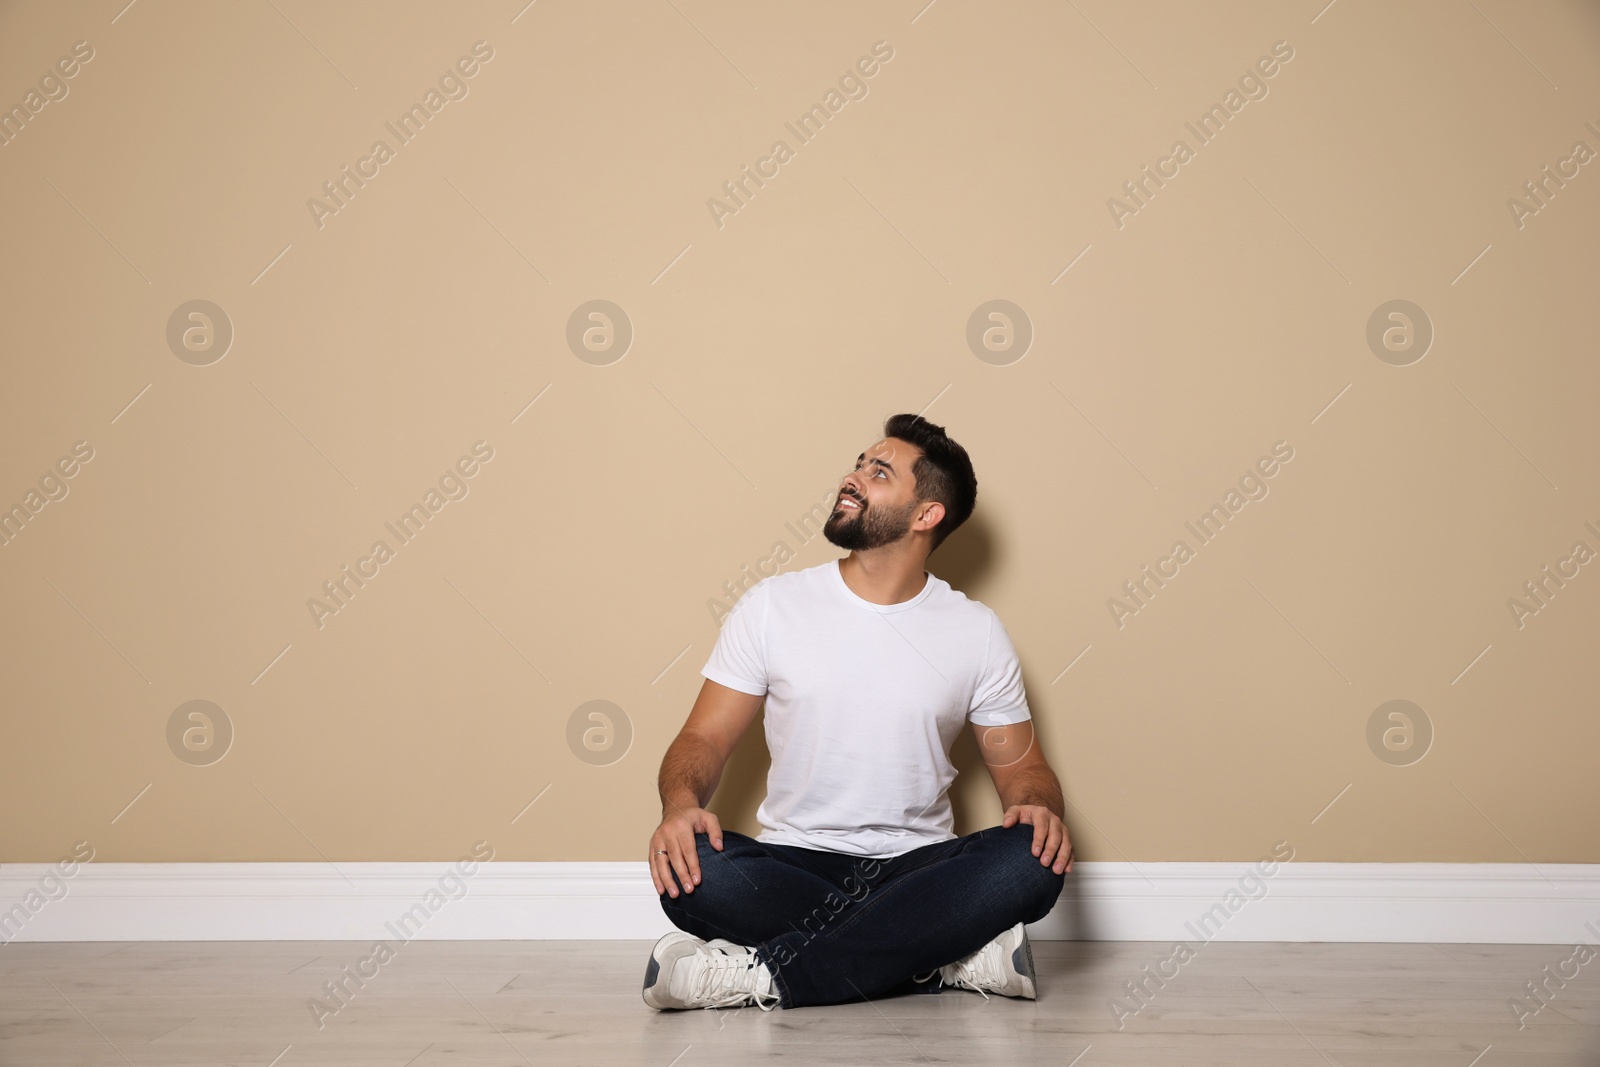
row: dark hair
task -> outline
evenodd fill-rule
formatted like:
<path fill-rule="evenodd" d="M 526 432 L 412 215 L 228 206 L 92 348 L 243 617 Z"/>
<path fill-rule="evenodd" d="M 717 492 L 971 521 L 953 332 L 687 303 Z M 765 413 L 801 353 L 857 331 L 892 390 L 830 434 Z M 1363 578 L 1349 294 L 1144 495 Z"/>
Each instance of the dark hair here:
<path fill-rule="evenodd" d="M 933 424 L 919 415 L 906 413 L 892 416 L 884 423 L 884 436 L 906 441 L 923 452 L 912 468 L 915 484 L 914 498 L 918 503 L 937 501 L 944 505 L 945 515 L 932 532 L 932 551 L 967 520 L 974 510 L 977 488 L 975 473 L 967 452 L 962 446 L 947 436 L 944 427 Z"/>

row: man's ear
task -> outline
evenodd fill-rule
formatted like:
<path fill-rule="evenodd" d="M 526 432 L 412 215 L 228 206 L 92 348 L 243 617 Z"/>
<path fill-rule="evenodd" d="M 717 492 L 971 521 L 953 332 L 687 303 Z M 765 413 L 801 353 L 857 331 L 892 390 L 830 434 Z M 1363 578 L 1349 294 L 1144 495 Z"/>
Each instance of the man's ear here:
<path fill-rule="evenodd" d="M 922 513 L 916 521 L 925 529 L 931 530 L 937 527 L 945 515 L 945 509 L 943 504 L 937 501 L 927 501 Z"/>

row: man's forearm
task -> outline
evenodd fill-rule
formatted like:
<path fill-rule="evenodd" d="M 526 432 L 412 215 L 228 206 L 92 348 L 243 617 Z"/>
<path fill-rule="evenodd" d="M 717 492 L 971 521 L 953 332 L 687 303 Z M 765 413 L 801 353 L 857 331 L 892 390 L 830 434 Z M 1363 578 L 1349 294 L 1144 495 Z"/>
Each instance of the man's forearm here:
<path fill-rule="evenodd" d="M 1042 805 L 1063 819 L 1065 806 L 1062 791 L 1057 777 L 1051 769 L 1045 766 L 1036 766 L 1019 770 L 1007 784 L 1001 796 L 1002 808 L 1008 808 L 1014 805 Z"/>
<path fill-rule="evenodd" d="M 664 815 L 676 809 L 703 807 L 714 792 L 722 771 L 722 759 L 714 747 L 695 733 L 681 733 L 670 746 L 663 759 L 658 782 L 658 789 L 662 798 Z"/>

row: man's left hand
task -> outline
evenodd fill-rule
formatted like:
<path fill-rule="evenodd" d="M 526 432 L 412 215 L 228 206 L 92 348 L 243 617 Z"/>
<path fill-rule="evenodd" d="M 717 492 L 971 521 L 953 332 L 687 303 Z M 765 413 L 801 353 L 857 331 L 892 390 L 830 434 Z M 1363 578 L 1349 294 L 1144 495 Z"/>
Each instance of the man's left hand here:
<path fill-rule="evenodd" d="M 1054 812 L 1042 805 L 1012 805 L 1005 811 L 1001 825 L 1008 828 L 1020 822 L 1034 826 L 1033 853 L 1040 857 L 1041 864 L 1050 866 L 1054 857 L 1054 871 L 1058 874 L 1072 871 L 1073 850 L 1064 824 Z"/>

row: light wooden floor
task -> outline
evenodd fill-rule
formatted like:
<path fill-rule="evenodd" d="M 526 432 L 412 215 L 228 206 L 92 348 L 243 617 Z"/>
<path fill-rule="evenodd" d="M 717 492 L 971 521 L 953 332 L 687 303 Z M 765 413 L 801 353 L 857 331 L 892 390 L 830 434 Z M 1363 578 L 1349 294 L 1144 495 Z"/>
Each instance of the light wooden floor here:
<path fill-rule="evenodd" d="M 0 1065 L 113 1067 L 370 1065 L 376 1067 L 611 1065 L 690 1067 L 776 1061 L 799 1065 L 986 1064 L 1171 1067 L 1377 1067 L 1592 1067 L 1600 1064 L 1600 959 L 1587 963 L 1520 1032 L 1507 1002 L 1548 964 L 1554 969 L 1572 950 L 1561 946 L 1208 943 L 1119 1031 L 1108 1003 L 1124 982 L 1171 952 L 1165 943 L 1034 942 L 1042 992 L 1037 1002 L 982 997 L 967 990 L 803 1009 L 654 1012 L 639 997 L 649 942 L 413 942 L 405 944 L 320 1031 L 306 1002 L 371 948 L 355 942 L 13 943 L 0 948 Z"/>

